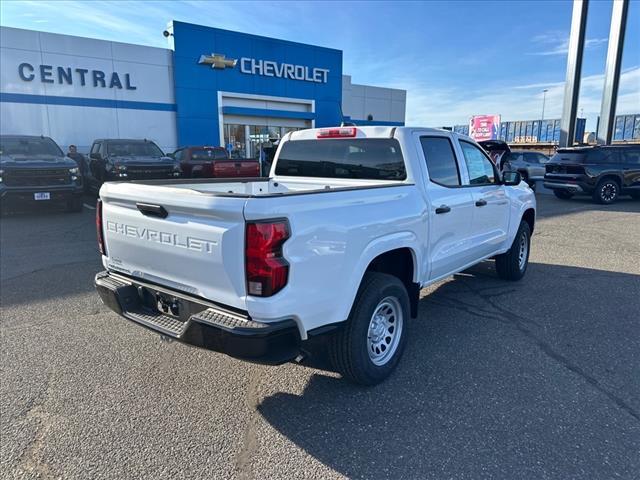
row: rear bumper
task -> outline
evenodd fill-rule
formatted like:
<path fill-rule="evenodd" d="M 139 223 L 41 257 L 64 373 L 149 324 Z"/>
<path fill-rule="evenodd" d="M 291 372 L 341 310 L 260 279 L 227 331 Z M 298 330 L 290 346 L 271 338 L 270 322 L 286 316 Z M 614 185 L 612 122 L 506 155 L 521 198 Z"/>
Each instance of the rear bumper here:
<path fill-rule="evenodd" d="M 234 312 L 185 294 L 105 271 L 97 274 L 95 278 L 96 288 L 104 304 L 120 315 L 140 325 L 180 342 L 226 354 L 233 357 L 257 363 L 275 365 L 294 360 L 300 353 L 300 335 L 294 320 L 286 320 L 268 323 L 255 322 L 245 314 Z M 169 306 L 176 304 L 175 316 L 169 313 L 170 307 L 164 314 L 159 305 Z"/>

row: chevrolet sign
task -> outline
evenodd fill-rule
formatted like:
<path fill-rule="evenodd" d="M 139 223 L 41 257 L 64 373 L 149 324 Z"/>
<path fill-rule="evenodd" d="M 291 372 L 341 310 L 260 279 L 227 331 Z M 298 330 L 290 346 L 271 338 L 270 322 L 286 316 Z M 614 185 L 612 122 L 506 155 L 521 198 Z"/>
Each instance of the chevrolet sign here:
<path fill-rule="evenodd" d="M 319 68 L 312 68 L 307 66 L 297 65 L 266 60 L 258 60 L 251 58 L 244 57 L 239 60 L 240 66 L 240 72 L 244 74 L 257 75 L 320 83 L 327 83 L 328 77 L 329 69 Z M 219 69 L 234 68 L 239 61 L 235 59 L 228 59 L 223 55 L 214 53 L 210 55 L 201 55 L 198 64 L 210 64 L 212 68 Z"/>

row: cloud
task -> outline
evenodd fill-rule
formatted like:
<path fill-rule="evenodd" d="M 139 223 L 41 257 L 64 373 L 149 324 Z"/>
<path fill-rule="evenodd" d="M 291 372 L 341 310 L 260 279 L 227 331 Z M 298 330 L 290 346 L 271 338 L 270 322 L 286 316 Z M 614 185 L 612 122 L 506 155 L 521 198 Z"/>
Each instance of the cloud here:
<path fill-rule="evenodd" d="M 539 49 L 531 52 L 527 52 L 527 55 L 548 56 L 554 56 L 559 55 L 563 56 L 568 54 L 569 41 L 569 37 L 566 32 L 556 31 L 552 31 L 534 36 L 531 40 L 533 44 L 537 45 Z M 585 49 L 590 49 L 608 43 L 608 38 L 592 38 L 585 40 Z"/>
<path fill-rule="evenodd" d="M 463 88 L 433 88 L 420 82 L 400 83 L 392 86 L 407 89 L 407 125 L 414 125 L 438 127 L 467 123 L 470 116 L 481 114 L 501 114 L 504 121 L 540 119 L 542 111 L 543 88 L 547 88 L 545 107 L 545 118 L 561 118 L 564 93 L 564 82 L 555 81 L 546 83 L 506 86 L 470 90 Z M 605 74 L 600 74 L 582 77 L 578 111 L 588 118 L 588 128 L 595 128 L 595 119 L 599 115 Z M 640 64 L 624 71 L 621 75 L 617 105 L 617 114 L 640 113 Z M 540 89 L 534 92 L 534 88 Z"/>

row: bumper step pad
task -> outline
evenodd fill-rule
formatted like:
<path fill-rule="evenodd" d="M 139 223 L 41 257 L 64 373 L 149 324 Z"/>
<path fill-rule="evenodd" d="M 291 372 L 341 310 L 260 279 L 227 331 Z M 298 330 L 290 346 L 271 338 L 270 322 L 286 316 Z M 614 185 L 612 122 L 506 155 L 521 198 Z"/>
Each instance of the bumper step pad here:
<path fill-rule="evenodd" d="M 256 322 L 243 315 L 206 305 L 199 299 L 178 294 L 182 304 L 186 309 L 182 319 L 156 311 L 143 298 L 150 293 L 152 299 L 159 292 L 167 294 L 167 290 L 135 280 L 130 280 L 105 272 L 101 272 L 95 276 L 95 284 L 103 303 L 120 315 L 138 324 L 187 344 L 227 354 L 233 357 L 264 364 L 281 364 L 293 359 L 300 353 L 300 336 L 295 321 L 291 319 L 268 323 Z"/>

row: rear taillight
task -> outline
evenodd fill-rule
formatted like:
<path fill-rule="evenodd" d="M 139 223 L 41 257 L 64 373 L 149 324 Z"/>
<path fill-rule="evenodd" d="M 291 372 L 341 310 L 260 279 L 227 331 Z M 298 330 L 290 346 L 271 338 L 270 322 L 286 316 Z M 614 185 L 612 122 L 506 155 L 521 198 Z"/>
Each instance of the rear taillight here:
<path fill-rule="evenodd" d="M 332 128 L 319 130 L 317 134 L 317 139 L 326 138 L 343 138 L 356 137 L 357 132 L 357 128 L 353 127 L 339 127 L 337 128 Z"/>
<path fill-rule="evenodd" d="M 282 289 L 288 282 L 289 263 L 283 258 L 282 245 L 290 236 L 289 224 L 286 220 L 251 222 L 246 224 L 245 267 L 246 271 L 247 291 L 249 295 L 265 297 L 273 295 Z"/>
<path fill-rule="evenodd" d="M 102 203 L 101 199 L 98 199 L 96 205 L 96 218 L 95 220 L 96 224 L 96 228 L 97 238 L 99 250 L 102 255 L 106 255 L 106 251 L 104 241 L 103 231 L 102 216 Z"/>

